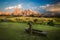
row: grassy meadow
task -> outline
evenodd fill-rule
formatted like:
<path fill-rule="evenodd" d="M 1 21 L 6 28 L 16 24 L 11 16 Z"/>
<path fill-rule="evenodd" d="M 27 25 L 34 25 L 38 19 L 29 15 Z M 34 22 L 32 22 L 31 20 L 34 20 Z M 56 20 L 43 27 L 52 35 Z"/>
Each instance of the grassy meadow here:
<path fill-rule="evenodd" d="M 23 23 L 11 22 L 1 22 L 0 25 L 0 40 L 60 40 L 60 27 L 58 26 L 59 27 L 55 26 L 51 26 L 45 25 L 35 24 L 34 23 L 33 28 L 40 30 L 46 31 L 47 33 L 47 37 L 40 36 L 30 35 L 26 33 L 24 29 L 29 26 L 26 24 L 28 23 Z"/>
<path fill-rule="evenodd" d="M 40 36 L 32 35 L 27 34 L 24 29 L 29 26 L 27 24 L 28 21 L 32 21 L 32 23 L 34 19 L 38 19 L 37 23 L 43 23 L 45 22 L 46 24 L 48 21 L 49 20 L 53 20 L 55 22 L 53 23 L 60 24 L 60 20 L 59 22 L 60 19 L 58 18 L 45 18 L 41 17 L 43 18 L 31 17 L 9 17 L 11 18 L 6 17 L 2 17 L 2 19 L 0 16 L 0 20 L 3 19 L 11 21 L 12 22 L 0 22 L 0 40 L 60 40 L 60 25 L 56 26 L 58 25 L 54 26 L 50 26 L 45 24 L 46 25 L 42 24 L 36 24 L 36 23 L 34 24 L 33 25 L 34 30 L 35 29 L 42 30 L 47 32 L 47 37 Z M 45 21 L 43 22 L 41 21 Z"/>

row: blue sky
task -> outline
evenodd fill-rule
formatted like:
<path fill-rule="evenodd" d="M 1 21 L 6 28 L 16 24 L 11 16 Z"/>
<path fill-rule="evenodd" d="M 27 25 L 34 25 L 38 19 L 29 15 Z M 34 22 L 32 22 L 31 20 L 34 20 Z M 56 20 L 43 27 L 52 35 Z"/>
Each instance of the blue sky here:
<path fill-rule="evenodd" d="M 44 11 L 44 10 L 39 9 L 40 6 L 44 6 L 46 5 L 49 4 L 49 5 L 56 4 L 56 3 L 60 2 L 59 0 L 0 0 L 0 11 L 11 11 L 14 10 L 12 7 L 10 10 L 5 10 L 12 6 L 13 7 L 13 6 L 19 6 L 21 9 L 32 9 L 32 10 L 41 11 L 41 12 Z M 19 6 L 20 5 L 20 6 Z"/>

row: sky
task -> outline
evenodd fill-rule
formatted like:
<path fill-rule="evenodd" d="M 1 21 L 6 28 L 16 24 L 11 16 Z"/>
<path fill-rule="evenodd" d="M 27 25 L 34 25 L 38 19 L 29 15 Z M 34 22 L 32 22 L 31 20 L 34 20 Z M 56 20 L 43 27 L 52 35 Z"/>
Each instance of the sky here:
<path fill-rule="evenodd" d="M 53 11 L 54 12 L 60 10 L 59 7 L 60 9 L 60 1 L 58 0 L 0 0 L 0 11 L 4 12 L 2 11 L 6 12 L 5 11 L 13 12 L 13 11 L 16 7 L 20 9 L 25 10 L 31 9 L 35 11 L 42 12 L 49 11 Z"/>

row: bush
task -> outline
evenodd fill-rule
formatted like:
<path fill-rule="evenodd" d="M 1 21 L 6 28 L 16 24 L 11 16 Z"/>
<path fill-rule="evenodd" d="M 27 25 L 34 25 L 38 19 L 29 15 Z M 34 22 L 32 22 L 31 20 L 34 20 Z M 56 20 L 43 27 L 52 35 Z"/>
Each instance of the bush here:
<path fill-rule="evenodd" d="M 0 22 L 3 22 L 5 20 L 1 19 L 0 18 Z"/>
<path fill-rule="evenodd" d="M 34 19 L 35 24 L 38 20 L 39 19 Z"/>
<path fill-rule="evenodd" d="M 47 25 L 54 26 L 54 24 L 53 20 L 49 20 L 47 24 Z"/>
<path fill-rule="evenodd" d="M 18 18 L 15 19 L 17 20 L 15 21 L 20 22 L 20 19 Z"/>

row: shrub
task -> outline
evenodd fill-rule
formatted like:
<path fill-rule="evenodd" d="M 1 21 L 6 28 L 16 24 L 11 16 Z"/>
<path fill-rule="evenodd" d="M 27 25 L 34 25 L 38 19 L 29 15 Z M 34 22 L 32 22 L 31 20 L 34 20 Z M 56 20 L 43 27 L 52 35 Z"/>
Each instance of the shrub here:
<path fill-rule="evenodd" d="M 5 20 L 1 19 L 0 18 L 0 22 L 3 22 Z"/>
<path fill-rule="evenodd" d="M 54 26 L 54 24 L 53 20 L 49 20 L 47 24 L 47 25 Z"/>
<path fill-rule="evenodd" d="M 34 19 L 35 24 L 38 20 L 39 19 Z"/>
<path fill-rule="evenodd" d="M 15 21 L 20 22 L 20 19 L 18 18 L 15 19 L 17 20 Z"/>

